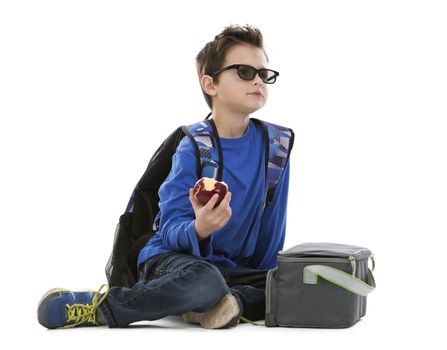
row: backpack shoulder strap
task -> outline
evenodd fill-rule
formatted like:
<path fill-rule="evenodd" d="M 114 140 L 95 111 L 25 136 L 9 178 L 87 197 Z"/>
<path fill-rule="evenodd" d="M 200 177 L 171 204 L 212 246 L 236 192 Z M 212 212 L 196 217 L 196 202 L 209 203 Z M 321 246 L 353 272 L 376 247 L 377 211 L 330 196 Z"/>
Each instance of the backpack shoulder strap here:
<path fill-rule="evenodd" d="M 197 162 L 197 178 L 206 177 L 204 176 L 216 179 L 218 181 L 222 181 L 223 165 L 223 156 L 220 141 L 218 134 L 217 129 L 213 120 L 205 120 L 200 122 L 186 126 L 181 127 L 183 131 L 191 141 L 195 149 Z"/>
<path fill-rule="evenodd" d="M 186 135 L 190 140 L 195 150 L 197 163 L 196 167 L 197 177 L 200 178 L 205 176 L 213 178 L 218 181 L 222 181 L 223 163 L 223 157 L 221 149 L 220 141 L 214 121 L 205 119 L 203 121 L 188 125 L 183 125 L 178 128 L 181 130 L 182 137 Z M 152 227 L 153 231 L 158 230 L 160 223 L 160 216 L 158 212 Z M 179 143 L 177 142 L 173 152 L 174 153 Z M 211 115 L 209 114 L 207 118 Z"/>
<path fill-rule="evenodd" d="M 255 122 L 262 126 L 264 132 L 265 150 L 265 158 L 266 176 L 265 180 L 267 189 L 264 199 L 264 208 L 270 204 L 273 199 L 276 187 L 287 164 L 294 142 L 294 133 L 292 129 L 287 127 L 278 125 L 255 118 L 250 118 Z"/>

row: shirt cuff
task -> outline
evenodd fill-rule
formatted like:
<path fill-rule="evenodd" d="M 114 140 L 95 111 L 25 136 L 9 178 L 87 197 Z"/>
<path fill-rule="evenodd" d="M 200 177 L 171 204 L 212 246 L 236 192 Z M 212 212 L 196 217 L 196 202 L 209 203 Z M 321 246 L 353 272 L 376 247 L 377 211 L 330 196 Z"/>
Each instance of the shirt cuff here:
<path fill-rule="evenodd" d="M 204 259 L 209 258 L 212 254 L 213 250 L 212 248 L 213 234 L 212 234 L 206 238 L 199 241 L 197 233 L 195 229 L 195 220 L 192 220 L 190 224 L 187 227 L 187 232 L 190 239 L 192 250 L 191 254 Z"/>

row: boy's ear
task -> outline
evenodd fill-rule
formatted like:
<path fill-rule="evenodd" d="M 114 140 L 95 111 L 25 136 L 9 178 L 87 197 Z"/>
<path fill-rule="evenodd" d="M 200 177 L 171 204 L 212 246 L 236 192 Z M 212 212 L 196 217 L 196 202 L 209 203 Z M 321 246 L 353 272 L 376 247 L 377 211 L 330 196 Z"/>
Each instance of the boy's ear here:
<path fill-rule="evenodd" d="M 203 75 L 200 80 L 200 83 L 202 88 L 208 95 L 213 96 L 217 94 L 216 90 L 214 86 L 214 82 L 213 78 L 209 75 Z"/>

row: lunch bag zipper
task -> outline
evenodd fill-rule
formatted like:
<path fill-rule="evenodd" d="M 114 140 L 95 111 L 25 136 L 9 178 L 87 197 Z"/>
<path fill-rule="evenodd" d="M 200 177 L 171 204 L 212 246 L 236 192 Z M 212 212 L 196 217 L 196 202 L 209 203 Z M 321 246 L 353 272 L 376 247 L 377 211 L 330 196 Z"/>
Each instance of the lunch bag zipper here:
<path fill-rule="evenodd" d="M 335 257 L 296 257 L 284 256 L 278 255 L 278 262 L 298 262 L 321 263 L 349 263 L 351 266 L 352 276 L 355 276 L 356 268 L 356 257 L 353 255 L 348 256 L 347 258 Z M 363 260 L 362 258 L 357 260 Z"/>
<path fill-rule="evenodd" d="M 365 255 L 365 253 L 370 253 L 370 251 L 364 249 L 360 250 L 360 249 L 349 255 L 345 253 L 339 253 L 335 251 L 330 251 L 310 252 L 306 253 L 305 251 L 300 251 L 296 252 L 292 251 L 279 251 L 278 254 L 280 256 L 295 257 L 299 257 L 304 255 L 304 257 L 313 257 L 311 256 L 320 257 L 331 257 L 345 258 L 349 259 L 350 257 L 354 257 L 354 258 L 359 260 L 363 259 L 363 255 Z"/>

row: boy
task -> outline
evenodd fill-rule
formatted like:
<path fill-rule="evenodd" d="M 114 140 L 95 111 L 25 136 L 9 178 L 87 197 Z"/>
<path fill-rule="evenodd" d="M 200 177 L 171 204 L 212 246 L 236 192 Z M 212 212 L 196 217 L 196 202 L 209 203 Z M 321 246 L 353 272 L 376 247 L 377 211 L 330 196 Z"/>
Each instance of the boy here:
<path fill-rule="evenodd" d="M 267 84 L 274 83 L 279 73 L 268 68 L 268 57 L 264 50 L 262 34 L 258 29 L 248 26 L 229 26 L 204 47 L 196 57 L 200 85 L 218 131 L 225 163 L 222 180 L 228 184 L 229 192 L 215 209 L 216 195 L 203 207 L 195 198 L 192 187 L 197 180 L 195 150 L 188 136 L 182 139 L 172 159 L 171 171 L 159 190 L 160 228 L 141 250 L 138 259 L 139 282 L 131 288 L 113 287 L 103 293 L 90 291 L 74 292 L 61 289 L 53 289 L 46 293 L 39 302 L 38 321 L 47 328 L 101 325 L 112 327 L 124 327 L 136 321 L 158 319 L 171 315 L 181 315 L 185 321 L 200 324 L 203 328 L 218 329 L 234 327 L 242 319 L 247 321 L 265 319 L 265 282 L 267 270 L 276 267 L 276 255 L 283 247 L 285 235 L 289 171 L 289 161 L 277 186 L 273 200 L 262 214 L 265 166 L 264 141 L 261 127 L 249 119 L 250 114 L 263 107 L 268 97 Z"/>

